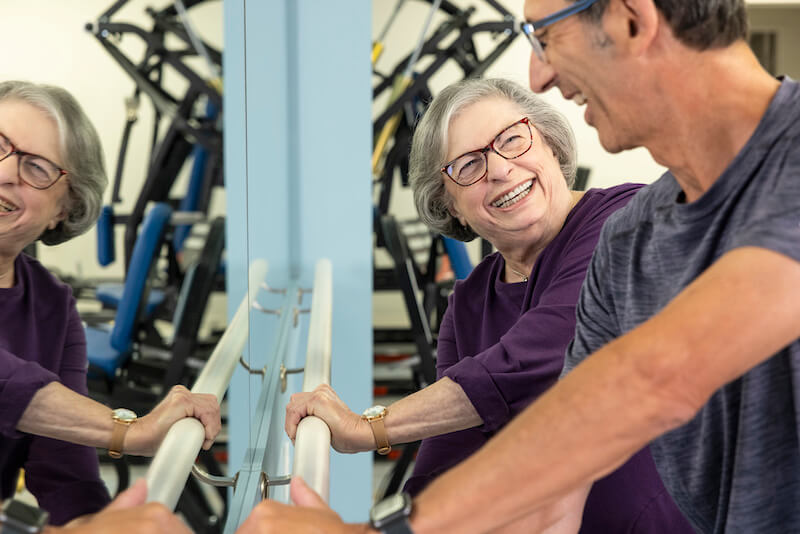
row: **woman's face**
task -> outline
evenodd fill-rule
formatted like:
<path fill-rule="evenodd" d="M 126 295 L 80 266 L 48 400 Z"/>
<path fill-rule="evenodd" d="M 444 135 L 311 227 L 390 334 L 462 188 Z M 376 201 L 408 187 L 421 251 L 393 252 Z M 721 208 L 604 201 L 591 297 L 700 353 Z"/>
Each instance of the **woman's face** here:
<path fill-rule="evenodd" d="M 571 196 L 555 155 L 539 135 L 532 123 L 532 147 L 518 158 L 507 160 L 492 150 L 487 152 L 488 168 L 486 177 L 470 186 L 463 187 L 442 175 L 447 192 L 453 200 L 451 211 L 462 224 L 468 224 L 479 235 L 489 241 L 502 252 L 520 246 L 528 247 L 539 241 L 549 242 L 559 231 L 569 210 Z M 450 123 L 447 157 L 448 162 L 467 152 L 481 149 L 493 140 L 503 129 L 524 117 L 524 112 L 515 104 L 503 98 L 491 97 L 477 102 L 462 110 Z"/>
<path fill-rule="evenodd" d="M 69 176 L 65 176 L 48 189 L 38 190 L 23 182 L 18 175 L 18 155 L 13 155 L 0 162 L 0 254 L 16 256 L 23 248 L 34 241 L 47 229 L 53 229 L 66 215 L 65 205 Z M 63 159 L 61 154 L 56 123 L 38 108 L 20 100 L 11 99 L 0 101 L 0 131 L 18 150 L 39 155 L 59 165 Z"/>

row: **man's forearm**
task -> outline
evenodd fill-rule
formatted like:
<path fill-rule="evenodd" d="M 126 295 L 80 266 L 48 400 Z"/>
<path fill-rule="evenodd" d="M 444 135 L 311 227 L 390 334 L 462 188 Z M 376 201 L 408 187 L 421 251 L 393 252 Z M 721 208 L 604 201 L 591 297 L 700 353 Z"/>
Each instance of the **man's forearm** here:
<path fill-rule="evenodd" d="M 113 424 L 109 408 L 89 398 L 75 392 L 57 382 L 52 382 L 36 392 L 23 414 L 17 426 L 18 431 L 94 447 L 105 447 L 109 444 L 113 430 Z"/>
<path fill-rule="evenodd" d="M 793 260 L 763 249 L 739 249 L 724 256 L 679 295 L 655 317 L 595 353 L 526 410 L 475 455 L 434 482 L 417 500 L 413 520 L 414 532 L 484 532 L 514 518 L 530 514 L 613 470 L 654 438 L 690 419 L 716 389 L 741 375 L 800 336 L 800 301 L 795 297 L 800 283 L 800 265 Z"/>

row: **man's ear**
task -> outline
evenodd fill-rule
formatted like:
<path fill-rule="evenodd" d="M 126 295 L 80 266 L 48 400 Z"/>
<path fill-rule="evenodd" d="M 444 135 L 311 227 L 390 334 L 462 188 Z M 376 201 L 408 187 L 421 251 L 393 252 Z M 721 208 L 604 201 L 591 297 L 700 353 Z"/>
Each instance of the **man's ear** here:
<path fill-rule="evenodd" d="M 619 49 L 625 50 L 632 55 L 639 56 L 648 50 L 658 34 L 660 21 L 659 13 L 653 0 L 610 0 L 603 19 L 603 25 L 605 30 Z"/>

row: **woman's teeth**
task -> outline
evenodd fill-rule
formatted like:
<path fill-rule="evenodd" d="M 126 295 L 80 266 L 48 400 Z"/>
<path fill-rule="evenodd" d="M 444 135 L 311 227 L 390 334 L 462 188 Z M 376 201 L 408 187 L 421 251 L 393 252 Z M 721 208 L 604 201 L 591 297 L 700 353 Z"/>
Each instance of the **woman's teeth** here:
<path fill-rule="evenodd" d="M 0 199 L 0 211 L 3 212 L 10 212 L 15 211 L 19 208 L 18 207 L 14 205 Z"/>
<path fill-rule="evenodd" d="M 533 179 L 521 184 L 511 191 L 498 199 L 491 204 L 495 207 L 502 208 L 508 207 L 518 202 L 528 195 L 533 185 Z"/>

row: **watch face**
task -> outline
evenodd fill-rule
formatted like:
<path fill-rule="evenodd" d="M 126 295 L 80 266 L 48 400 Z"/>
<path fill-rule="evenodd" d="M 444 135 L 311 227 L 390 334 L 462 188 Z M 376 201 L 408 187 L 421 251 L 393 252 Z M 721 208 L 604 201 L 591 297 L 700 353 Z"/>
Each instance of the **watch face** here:
<path fill-rule="evenodd" d="M 372 418 L 380 416 L 386 409 L 383 405 L 375 405 L 365 410 L 362 415 L 368 418 Z"/>
<path fill-rule="evenodd" d="M 137 415 L 131 410 L 123 408 L 119 408 L 112 411 L 112 417 L 123 422 L 128 422 L 133 421 L 137 419 Z"/>

